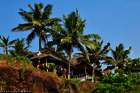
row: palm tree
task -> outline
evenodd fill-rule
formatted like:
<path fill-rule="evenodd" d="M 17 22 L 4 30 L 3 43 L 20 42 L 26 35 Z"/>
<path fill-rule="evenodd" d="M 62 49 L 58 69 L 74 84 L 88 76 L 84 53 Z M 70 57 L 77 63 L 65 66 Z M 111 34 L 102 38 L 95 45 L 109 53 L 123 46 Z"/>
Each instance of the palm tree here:
<path fill-rule="evenodd" d="M 125 67 L 129 61 L 129 56 L 131 49 L 131 47 L 129 47 L 129 48 L 125 50 L 123 44 L 120 44 L 117 46 L 116 47 L 113 51 L 113 49 L 111 50 L 112 56 L 113 57 L 109 58 L 111 59 L 106 62 L 109 63 L 113 66 L 118 69 L 120 69 L 124 70 L 125 68 Z"/>
<path fill-rule="evenodd" d="M 89 56 L 89 61 L 93 68 L 92 75 L 92 82 L 96 80 L 94 80 L 95 78 L 94 79 L 95 76 L 95 69 L 96 71 L 96 72 L 100 73 L 101 68 L 100 63 L 102 61 L 107 58 L 107 53 L 109 52 L 110 48 L 110 43 L 107 43 L 107 44 L 103 46 L 103 41 L 100 41 L 99 35 L 97 38 L 97 35 L 94 39 L 93 37 L 93 40 L 95 44 L 94 43 L 95 46 L 94 47 L 90 47 L 86 46 L 87 52 L 88 58 Z M 86 54 L 84 53 L 79 53 L 78 55 L 84 59 L 86 60 L 84 61 L 87 61 L 86 56 Z"/>
<path fill-rule="evenodd" d="M 14 31 L 26 31 L 30 30 L 31 32 L 27 37 L 27 39 L 26 39 L 28 43 L 32 43 L 31 42 L 35 37 L 36 36 L 40 37 L 39 38 L 39 51 L 42 47 L 42 42 L 41 44 L 42 40 L 46 46 L 46 44 L 48 39 L 48 36 L 50 36 L 51 26 L 56 24 L 61 21 L 60 20 L 59 18 L 50 18 L 50 16 L 52 13 L 52 5 L 49 4 L 46 6 L 44 8 L 42 3 L 37 3 L 39 4 L 34 4 L 34 7 L 33 7 L 30 5 L 28 5 L 30 9 L 30 11 L 26 11 L 22 9 L 20 9 L 19 13 L 25 21 L 25 23 L 21 24 L 20 24 L 16 27 L 11 30 Z"/>
<path fill-rule="evenodd" d="M 86 44 L 92 46 L 94 42 L 91 40 L 89 39 L 94 36 L 94 34 L 84 35 L 83 33 L 85 25 L 85 20 L 83 20 L 80 16 L 78 11 L 77 10 L 71 13 L 66 16 L 64 16 L 64 25 L 61 27 L 57 27 L 58 30 L 61 30 L 53 36 L 53 41 L 49 42 L 50 45 L 56 45 L 57 49 L 57 51 L 61 51 L 61 50 L 65 52 L 65 54 L 67 57 L 67 61 L 69 62 L 68 71 L 68 79 L 70 79 L 70 70 L 71 62 L 72 58 L 73 48 L 77 48 L 82 51 L 86 52 L 84 48 L 85 43 Z"/>
<path fill-rule="evenodd" d="M 0 37 L 0 47 L 3 48 L 4 53 L 7 55 L 8 55 L 9 48 L 12 47 L 13 43 L 14 45 L 15 40 L 9 41 L 9 37 L 1 36 Z"/>
<path fill-rule="evenodd" d="M 26 45 L 25 39 L 23 37 L 22 39 L 18 39 L 14 42 L 14 46 L 12 48 L 14 49 L 10 51 L 11 55 L 16 56 L 24 56 L 28 55 L 29 52 L 28 51 L 29 45 Z"/>
<path fill-rule="evenodd" d="M 110 48 L 110 43 L 107 43 L 104 47 L 103 45 L 103 41 L 99 42 L 97 42 L 97 44 L 96 48 L 92 48 L 91 50 L 91 48 L 87 48 L 89 54 L 90 62 L 91 63 L 93 67 L 92 80 L 92 81 L 96 81 L 94 80 L 95 78 L 94 79 L 95 75 L 94 74 L 96 69 L 96 72 L 101 73 L 101 69 L 100 62 L 107 58 L 107 53 L 109 52 Z"/>

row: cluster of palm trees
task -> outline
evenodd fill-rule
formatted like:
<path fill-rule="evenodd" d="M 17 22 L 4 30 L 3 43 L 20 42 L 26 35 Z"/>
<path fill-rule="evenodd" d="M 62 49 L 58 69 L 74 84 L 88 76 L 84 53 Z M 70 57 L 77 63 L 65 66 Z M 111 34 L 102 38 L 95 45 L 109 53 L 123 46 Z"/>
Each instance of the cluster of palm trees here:
<path fill-rule="evenodd" d="M 39 49 L 39 51 L 44 48 L 54 48 L 57 53 L 63 54 L 64 59 L 65 59 L 69 62 L 68 71 L 69 71 L 68 75 L 68 79 L 70 79 L 70 70 L 71 62 L 74 57 L 78 57 L 86 60 L 84 61 L 93 66 L 93 76 L 94 74 L 94 70 L 97 68 L 101 68 L 101 62 L 109 64 L 120 69 L 124 69 L 126 65 L 130 62 L 130 60 L 129 56 L 131 48 L 125 50 L 123 44 L 118 45 L 115 50 L 110 47 L 110 43 L 104 44 L 99 35 L 95 34 L 84 34 L 85 26 L 85 20 L 84 20 L 80 17 L 80 13 L 76 10 L 72 12 L 67 15 L 64 15 L 62 19 L 55 17 L 51 17 L 52 11 L 52 5 L 49 4 L 44 7 L 42 3 L 37 3 L 33 5 L 35 6 L 29 5 L 28 6 L 30 10 L 31 11 L 26 11 L 22 9 L 20 9 L 19 13 L 23 19 L 24 19 L 25 23 L 19 25 L 12 29 L 12 31 L 16 32 L 17 31 L 26 31 L 30 32 L 26 39 L 27 42 L 25 42 L 25 39 L 18 39 L 10 41 L 9 42 L 9 37 L 0 36 L 0 47 L 3 48 L 5 54 L 8 54 L 10 50 L 10 54 L 14 55 L 18 54 L 23 56 L 28 54 L 28 49 L 30 44 L 35 37 L 38 37 Z M 112 56 L 107 55 L 111 50 Z M 79 51 L 74 51 L 75 47 Z"/>
<path fill-rule="evenodd" d="M 0 48 L 2 48 L 4 53 L 4 54 L 8 55 L 17 56 L 17 55 L 21 56 L 25 56 L 30 52 L 28 51 L 29 45 L 27 45 L 24 38 L 20 39 L 18 39 L 10 40 L 9 37 L 4 36 L 0 36 Z"/>
<path fill-rule="evenodd" d="M 69 76 L 67 77 L 70 77 L 70 65 L 72 57 L 73 49 L 73 48 L 77 48 L 86 53 L 85 46 L 84 48 L 85 44 L 87 46 L 94 47 L 94 42 L 92 39 L 100 36 L 93 34 L 86 34 L 88 35 L 83 34 L 85 25 L 85 20 L 84 20 L 81 18 L 79 13 L 78 10 L 75 11 L 63 17 L 63 19 L 57 18 L 51 18 L 50 16 L 52 12 L 52 5 L 48 5 L 44 7 L 43 8 L 43 4 L 39 3 L 40 4 L 35 4 L 33 8 L 30 4 L 29 6 L 30 10 L 29 12 L 22 9 L 21 8 L 19 14 L 24 18 L 25 22 L 24 24 L 20 24 L 16 27 L 11 30 L 14 31 L 31 31 L 31 32 L 27 37 L 27 42 L 29 43 L 36 37 L 34 36 L 38 36 L 39 40 L 39 50 L 41 50 L 43 44 L 45 49 L 46 48 L 55 47 L 56 49 L 56 51 L 60 51 L 64 52 L 66 57 L 69 62 Z M 51 36 L 51 40 L 49 40 L 50 38 Z"/>

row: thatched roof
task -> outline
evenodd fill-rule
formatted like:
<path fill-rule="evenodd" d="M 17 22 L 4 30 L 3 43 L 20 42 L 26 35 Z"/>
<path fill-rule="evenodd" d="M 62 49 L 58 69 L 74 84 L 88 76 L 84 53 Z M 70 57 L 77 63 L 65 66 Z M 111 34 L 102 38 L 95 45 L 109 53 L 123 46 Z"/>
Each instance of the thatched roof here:
<path fill-rule="evenodd" d="M 74 58 L 74 60 L 73 58 L 71 62 L 74 67 L 76 71 L 85 71 L 85 67 L 86 69 L 88 74 L 92 74 L 92 70 L 93 68 L 92 67 L 85 59 L 81 58 Z"/>
<path fill-rule="evenodd" d="M 50 54 L 42 53 L 39 55 L 36 54 L 38 53 L 34 54 L 30 59 L 32 60 L 39 59 L 46 57 L 50 57 L 49 56 L 61 61 L 61 59 L 55 56 Z"/>
<path fill-rule="evenodd" d="M 52 54 L 55 53 L 57 53 L 52 49 L 43 49 L 38 52 L 35 52 L 28 56 L 31 60 L 40 59 L 46 57 L 51 57 L 60 61 L 64 60 Z"/>

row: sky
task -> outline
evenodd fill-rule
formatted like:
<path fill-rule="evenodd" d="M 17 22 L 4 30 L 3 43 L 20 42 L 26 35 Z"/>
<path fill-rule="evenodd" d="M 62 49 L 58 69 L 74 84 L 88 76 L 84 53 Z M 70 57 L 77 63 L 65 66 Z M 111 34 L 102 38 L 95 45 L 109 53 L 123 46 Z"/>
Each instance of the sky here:
<path fill-rule="evenodd" d="M 78 9 L 80 13 L 82 18 L 86 20 L 86 24 L 85 33 L 95 33 L 100 35 L 105 42 L 110 42 L 112 47 L 115 48 L 119 43 L 123 43 L 126 48 L 127 48 L 132 45 L 132 52 L 130 56 L 133 57 L 139 57 L 140 55 L 140 41 L 139 43 L 140 37 L 140 9 L 140 0 L 1 0 L 0 7 L 0 35 L 9 36 L 11 40 L 13 39 L 20 38 L 24 38 L 28 35 L 30 31 L 28 32 L 12 32 L 11 29 L 17 25 L 21 23 L 24 23 L 23 19 L 19 16 L 18 12 L 20 8 L 27 10 L 28 10 L 28 4 L 32 4 L 42 2 L 44 5 L 51 4 L 53 5 L 53 11 L 52 17 L 58 17 L 62 18 L 62 16 L 67 14 L 77 9 Z M 37 38 L 33 41 L 31 50 L 35 52 L 38 48 L 38 45 Z M 0 50 L 1 53 L 3 51 L 1 50 Z"/>

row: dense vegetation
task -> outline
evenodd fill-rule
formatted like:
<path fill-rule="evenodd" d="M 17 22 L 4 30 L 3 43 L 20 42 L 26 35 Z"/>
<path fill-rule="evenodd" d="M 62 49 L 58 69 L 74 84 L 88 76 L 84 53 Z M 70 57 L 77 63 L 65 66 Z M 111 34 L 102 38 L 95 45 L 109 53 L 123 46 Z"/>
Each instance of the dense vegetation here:
<path fill-rule="evenodd" d="M 119 93 L 117 92 L 124 93 L 138 93 L 139 91 L 139 65 L 140 59 L 138 58 L 130 58 L 129 55 L 131 52 L 131 48 L 130 46 L 127 50 L 122 43 L 118 45 L 117 45 L 115 49 L 112 48 L 110 43 L 109 42 L 105 43 L 101 38 L 99 35 L 92 33 L 94 34 L 84 34 L 85 26 L 85 20 L 81 18 L 80 14 L 78 10 L 76 10 L 66 15 L 64 15 L 62 19 L 60 18 L 54 17 L 56 18 L 51 17 L 52 11 L 52 5 L 49 4 L 45 6 L 44 7 L 42 3 L 34 4 L 34 6 L 30 5 L 28 5 L 31 11 L 25 11 L 27 10 L 20 9 L 19 13 L 25 22 L 16 26 L 16 27 L 12 29 L 13 32 L 20 31 L 26 31 L 30 32 L 28 36 L 24 38 L 12 40 L 8 39 L 10 37 L 0 36 L 0 48 L 3 49 L 3 55 L 0 55 L 0 58 L 6 57 L 8 58 L 5 58 L 13 61 L 12 57 L 19 61 L 26 62 L 31 65 L 31 63 L 28 58 L 28 54 L 29 55 L 33 53 L 28 49 L 31 48 L 31 44 L 32 40 L 36 37 L 38 37 L 39 46 L 38 47 L 38 51 L 41 51 L 43 49 L 54 49 L 56 53 L 51 54 L 68 61 L 68 80 L 74 80 L 77 78 L 71 78 L 70 74 L 71 66 L 72 59 L 76 59 L 80 58 L 85 60 L 83 61 L 92 66 L 92 80 L 90 80 L 96 84 L 96 85 L 97 86 L 90 90 L 90 92 L 95 93 Z M 103 72 L 102 67 L 103 65 L 107 67 L 109 72 Z M 95 76 L 95 72 L 98 73 L 103 73 L 103 76 L 97 77 Z M 19 71 L 23 72 L 23 68 Z M 74 50 L 75 48 L 79 50 L 75 51 Z M 22 74 L 21 76 L 20 74 L 21 78 L 23 78 Z M 108 54 L 111 53 L 111 55 Z M 111 69 L 108 68 L 110 67 Z"/>

